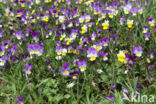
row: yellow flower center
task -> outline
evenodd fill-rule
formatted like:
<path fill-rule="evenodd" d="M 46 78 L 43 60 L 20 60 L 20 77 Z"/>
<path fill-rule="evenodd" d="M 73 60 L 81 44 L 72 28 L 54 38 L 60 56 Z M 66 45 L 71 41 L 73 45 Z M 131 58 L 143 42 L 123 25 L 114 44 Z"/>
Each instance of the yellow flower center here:
<path fill-rule="evenodd" d="M 29 74 L 30 74 L 30 70 L 27 70 L 26 73 Z"/>
<path fill-rule="evenodd" d="M 35 54 L 36 52 L 38 55 L 39 51 L 40 50 L 35 50 Z"/>
<path fill-rule="evenodd" d="M 60 55 L 61 53 L 61 51 L 58 51 L 57 54 Z"/>
<path fill-rule="evenodd" d="M 76 79 L 78 77 L 75 75 L 73 75 L 73 79 Z"/>
<path fill-rule="evenodd" d="M 92 61 L 93 61 L 97 58 L 95 56 L 91 56 L 90 59 Z"/>
<path fill-rule="evenodd" d="M 30 54 L 33 54 L 35 52 L 32 50 L 31 49 Z"/>
<path fill-rule="evenodd" d="M 64 74 L 68 74 L 68 71 L 66 70 L 65 69 Z"/>
<path fill-rule="evenodd" d="M 0 55 L 4 55 L 4 52 L 2 51 L 1 50 Z"/>
<path fill-rule="evenodd" d="M 102 58 L 105 60 L 108 58 L 105 56 Z"/>
<path fill-rule="evenodd" d="M 136 54 L 137 56 L 141 56 L 141 52 L 137 52 Z"/>

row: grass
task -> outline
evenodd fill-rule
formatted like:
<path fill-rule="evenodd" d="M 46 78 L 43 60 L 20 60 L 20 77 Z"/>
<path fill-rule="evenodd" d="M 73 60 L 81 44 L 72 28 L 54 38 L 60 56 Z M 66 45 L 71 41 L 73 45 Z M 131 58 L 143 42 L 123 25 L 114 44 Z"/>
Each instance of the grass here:
<path fill-rule="evenodd" d="M 142 1 L 143 10 L 143 14 L 137 14 L 136 16 L 132 16 L 132 14 L 129 14 L 129 17 L 122 11 L 119 10 L 121 6 L 117 6 L 118 14 L 111 19 L 107 15 L 105 19 L 101 20 L 97 26 L 96 23 L 99 17 L 93 13 L 93 11 L 87 9 L 90 7 L 85 5 L 84 2 L 77 4 L 72 0 L 71 1 L 72 6 L 70 6 L 65 2 L 57 3 L 58 5 L 54 7 L 58 11 L 62 9 L 70 9 L 68 17 L 71 13 L 77 6 L 80 16 L 83 15 L 82 11 L 90 15 L 94 22 L 93 23 L 92 27 L 88 29 L 87 33 L 83 34 L 79 33 L 77 37 L 74 42 L 69 45 L 76 49 L 79 44 L 79 42 L 83 36 L 87 38 L 95 31 L 97 35 L 96 41 L 100 40 L 104 37 L 111 37 L 112 34 L 117 34 L 118 38 L 114 40 L 110 40 L 108 47 L 103 47 L 102 51 L 109 53 L 108 57 L 108 61 L 104 62 L 102 57 L 99 54 L 98 57 L 95 61 L 90 61 L 87 57 L 87 49 L 96 43 L 90 40 L 82 44 L 83 50 L 78 50 L 79 53 L 67 53 L 65 57 L 64 55 L 61 60 L 56 60 L 57 53 L 55 52 L 56 50 L 57 41 L 59 41 L 61 36 L 57 33 L 63 34 L 64 32 L 68 38 L 71 32 L 68 26 L 62 33 L 61 28 L 63 27 L 61 23 L 56 24 L 58 18 L 50 15 L 48 22 L 43 21 L 37 18 L 33 24 L 31 16 L 39 14 L 46 14 L 46 8 L 50 12 L 49 8 L 57 1 L 53 1 L 48 3 L 42 2 L 38 4 L 38 5 L 34 3 L 30 9 L 26 4 L 23 9 L 20 4 L 15 5 L 10 1 L 0 3 L 0 13 L 1 15 L 0 20 L 1 28 L 4 33 L 2 38 L 0 38 L 1 47 L 4 39 L 10 41 L 9 48 L 13 45 L 17 45 L 18 49 L 14 54 L 10 56 L 7 48 L 4 56 L 8 56 L 7 66 L 4 68 L 0 66 L 0 104 L 16 104 L 18 100 L 17 97 L 20 96 L 24 99 L 24 104 L 142 104 L 142 102 L 139 103 L 135 102 L 128 102 L 127 100 L 123 100 L 123 91 L 122 87 L 127 88 L 128 92 L 127 96 L 130 98 L 132 93 L 138 89 L 136 89 L 138 82 L 140 86 L 139 94 L 144 95 L 153 95 L 156 99 L 156 84 L 155 80 L 156 76 L 155 69 L 151 70 L 148 69 L 149 65 L 156 65 L 156 58 L 150 59 L 150 63 L 147 62 L 147 58 L 149 58 L 148 52 L 152 51 L 152 48 L 156 52 L 156 46 L 155 48 L 156 40 L 156 31 L 147 23 L 147 19 L 152 16 L 156 22 L 156 2 L 152 0 L 147 3 L 147 5 Z M 61 69 L 64 62 L 68 62 L 72 72 L 75 70 L 81 70 L 72 62 L 76 59 L 85 59 L 87 64 L 86 70 L 84 72 L 80 72 L 76 80 L 68 76 L 66 77 L 62 75 Z M 118 60 L 117 55 L 120 50 L 127 50 L 129 54 L 134 52 L 132 49 L 136 46 L 142 46 L 143 50 L 143 53 L 141 57 L 134 59 L 134 65 L 124 64 Z M 8 4 L 10 4 L 11 9 L 15 11 L 14 15 L 16 15 L 17 10 L 22 9 L 28 12 L 30 21 L 26 24 L 20 23 L 22 19 L 21 20 L 14 16 L 7 16 L 5 10 Z M 29 53 L 27 49 L 28 44 L 35 44 L 43 44 L 44 51 L 42 55 L 38 56 L 34 55 L 28 60 L 22 55 L 25 53 Z M 27 28 L 31 28 L 33 32 L 38 32 L 39 34 L 37 42 L 32 39 L 32 35 L 30 32 L 29 36 L 19 40 L 15 37 L 16 32 L 21 30 L 26 33 Z M 112 31 L 104 30 L 99 34 L 97 30 L 102 28 L 102 23 L 104 23 L 104 20 L 109 20 L 109 27 L 112 27 Z M 144 25 L 148 27 L 151 34 L 149 41 L 145 41 L 144 34 L 142 33 Z M 23 71 L 26 63 L 32 64 L 31 75 L 26 75 Z M 127 19 L 134 20 L 134 23 L 131 29 L 128 28 L 126 23 Z M 78 29 L 80 32 L 83 24 L 76 26 L 74 22 L 72 29 Z M 56 29 L 58 32 L 52 32 L 52 35 L 46 38 L 45 34 L 50 34 L 49 29 Z M 122 26 L 119 22 L 121 17 L 124 17 L 126 20 Z M 105 98 L 112 94 L 114 95 L 114 101 Z M 74 86 L 71 88 L 67 88 L 67 84 L 74 82 Z M 49 71 L 46 61 L 50 61 L 51 68 Z M 69 46 L 63 44 L 64 39 L 61 43 L 61 46 L 67 48 Z M 99 74 L 96 69 L 101 69 L 103 72 Z M 132 4 L 138 8 L 138 4 L 135 2 Z M 107 4 L 112 2 L 115 0 L 108 0 Z M 125 72 L 127 68 L 130 68 L 126 75 Z M 62 12 L 58 12 L 58 16 L 62 15 Z M 15 34 L 9 35 L 12 30 Z M 120 0 L 116 0 L 120 3 L 123 2 Z M 112 88 L 113 85 L 116 85 L 116 88 Z M 11 24 L 14 27 L 11 30 Z M 57 72 L 53 71 L 57 68 Z M 32 13 L 33 9 L 36 12 Z M 101 3 L 102 7 L 105 6 Z M 151 103 L 154 104 L 156 101 Z M 80 17 L 78 15 L 77 19 Z M 43 5 L 43 8 L 40 6 Z M 69 21 L 66 23 L 69 24 Z"/>

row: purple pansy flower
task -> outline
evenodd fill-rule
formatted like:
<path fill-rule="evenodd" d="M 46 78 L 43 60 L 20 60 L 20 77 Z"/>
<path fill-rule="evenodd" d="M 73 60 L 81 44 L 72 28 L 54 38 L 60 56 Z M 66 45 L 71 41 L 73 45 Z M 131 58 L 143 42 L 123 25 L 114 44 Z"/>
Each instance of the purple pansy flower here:
<path fill-rule="evenodd" d="M 111 95 L 106 97 L 107 100 L 111 100 L 114 101 L 114 94 L 109 94 Z"/>
<path fill-rule="evenodd" d="M 37 41 L 39 33 L 37 32 L 33 32 L 32 35 L 33 40 Z"/>
<path fill-rule="evenodd" d="M 7 60 L 8 62 L 8 57 L 4 56 L 3 55 L 0 59 L 0 66 L 5 67 Z"/>
<path fill-rule="evenodd" d="M 50 61 L 46 61 L 46 63 L 49 71 L 51 69 L 51 65 Z"/>
<path fill-rule="evenodd" d="M 96 60 L 96 59 L 98 56 L 98 51 L 94 48 L 88 48 L 87 53 L 87 57 L 88 57 L 90 61 L 92 61 Z"/>
<path fill-rule="evenodd" d="M 63 72 L 63 76 L 69 76 L 69 73 L 71 69 L 69 66 L 69 63 L 65 62 L 64 61 L 62 68 L 61 69 L 62 74 Z"/>
<path fill-rule="evenodd" d="M 19 40 L 21 40 L 23 35 L 23 32 L 21 30 L 16 33 L 16 38 Z"/>
<path fill-rule="evenodd" d="M 23 99 L 21 96 L 18 96 L 17 99 L 18 100 L 17 103 L 20 104 L 24 104 L 24 100 Z"/>
<path fill-rule="evenodd" d="M 5 46 L 0 46 L 0 56 L 3 56 L 5 52 Z"/>
<path fill-rule="evenodd" d="M 79 75 L 79 71 L 78 70 L 74 70 L 76 71 L 70 73 L 70 75 L 73 79 L 77 79 L 78 75 Z"/>
<path fill-rule="evenodd" d="M 151 33 L 149 32 L 144 35 L 146 41 L 148 41 L 150 37 Z"/>
<path fill-rule="evenodd" d="M 141 46 L 137 46 L 133 48 L 133 52 L 137 57 L 141 57 L 143 52 L 143 50 Z"/>
<path fill-rule="evenodd" d="M 30 75 L 31 74 L 32 64 L 29 65 L 27 62 L 25 65 L 25 69 L 22 71 L 24 71 L 26 75 Z"/>
<path fill-rule="evenodd" d="M 81 72 L 85 71 L 86 69 L 86 65 L 87 67 L 86 62 L 85 60 L 79 60 L 78 62 L 78 66 Z"/>
<path fill-rule="evenodd" d="M 37 56 L 41 56 L 44 50 L 43 49 L 42 45 L 38 44 L 29 44 L 27 47 L 28 52 L 29 50 L 30 55 L 32 55 L 36 54 Z"/>
<path fill-rule="evenodd" d="M 128 59 L 128 63 L 131 65 L 133 65 L 134 61 L 134 59 L 137 57 L 133 54 L 126 54 L 126 58 Z"/>
<path fill-rule="evenodd" d="M 103 37 L 105 38 L 101 38 L 103 39 L 101 40 L 104 47 L 108 46 L 109 42 L 109 38 L 107 37 Z"/>

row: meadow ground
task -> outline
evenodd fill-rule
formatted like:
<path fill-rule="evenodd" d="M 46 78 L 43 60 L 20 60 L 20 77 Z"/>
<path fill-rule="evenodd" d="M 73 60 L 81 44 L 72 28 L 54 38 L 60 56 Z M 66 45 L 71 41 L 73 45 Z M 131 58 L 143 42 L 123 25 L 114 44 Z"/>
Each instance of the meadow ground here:
<path fill-rule="evenodd" d="M 0 104 L 156 104 L 156 59 L 155 55 L 156 49 L 156 0 L 76 0 L 0 0 Z"/>

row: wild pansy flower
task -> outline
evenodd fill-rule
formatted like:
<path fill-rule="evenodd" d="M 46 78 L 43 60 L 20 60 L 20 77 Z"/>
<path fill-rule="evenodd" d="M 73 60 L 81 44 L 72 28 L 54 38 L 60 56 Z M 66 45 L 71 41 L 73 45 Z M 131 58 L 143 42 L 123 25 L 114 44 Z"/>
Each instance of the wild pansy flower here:
<path fill-rule="evenodd" d="M 28 61 L 30 59 L 30 55 L 27 53 L 23 53 L 22 56 L 24 59 L 24 61 Z"/>
<path fill-rule="evenodd" d="M 79 44 L 81 45 L 85 45 L 83 44 L 88 42 L 88 38 L 83 36 L 81 36 Z"/>
<path fill-rule="evenodd" d="M 123 93 L 128 93 L 128 89 L 123 87 L 122 86 Z"/>
<path fill-rule="evenodd" d="M 154 50 L 150 51 L 152 52 L 148 52 L 148 54 L 151 60 L 152 59 L 154 58 Z"/>
<path fill-rule="evenodd" d="M 3 46 L 5 46 L 5 49 L 8 49 L 8 47 L 11 42 L 10 41 L 6 41 L 5 38 L 2 43 Z"/>
<path fill-rule="evenodd" d="M 110 94 L 112 95 L 106 97 L 107 100 L 111 100 L 114 101 L 114 94 Z"/>
<path fill-rule="evenodd" d="M 88 22 L 90 22 L 91 18 L 90 15 L 86 15 L 85 17 L 85 21 Z"/>
<path fill-rule="evenodd" d="M 65 16 L 59 16 L 59 22 L 62 23 L 64 22 L 65 18 Z"/>
<path fill-rule="evenodd" d="M 70 43 L 74 42 L 70 39 L 72 38 L 67 37 L 69 38 L 65 38 L 66 43 L 65 41 L 65 43 L 67 46 L 71 44 Z"/>
<path fill-rule="evenodd" d="M 70 73 L 70 75 L 73 79 L 77 79 L 78 75 L 79 75 L 79 71 L 78 70 L 74 70 L 76 71 Z"/>
<path fill-rule="evenodd" d="M 29 50 L 30 55 L 32 55 L 36 54 L 37 56 L 41 56 L 43 52 L 43 47 L 39 44 L 29 44 L 27 47 L 28 52 Z"/>
<path fill-rule="evenodd" d="M 148 68 L 150 70 L 154 69 L 156 66 L 154 65 L 149 65 Z"/>
<path fill-rule="evenodd" d="M 6 14 L 8 15 L 10 12 L 10 6 L 9 4 L 5 10 Z"/>
<path fill-rule="evenodd" d="M 141 46 L 137 46 L 133 48 L 133 52 L 137 57 L 141 57 L 143 52 L 143 50 Z"/>
<path fill-rule="evenodd" d="M 93 27 L 92 26 L 94 23 L 91 19 L 90 22 L 87 23 L 88 28 L 89 27 Z"/>
<path fill-rule="evenodd" d="M 91 1 L 86 1 L 85 3 L 88 7 L 91 3 Z"/>
<path fill-rule="evenodd" d="M 75 22 L 74 22 L 76 27 L 78 27 L 80 24 L 78 19 L 76 19 Z"/>
<path fill-rule="evenodd" d="M 78 63 L 79 59 L 74 59 L 73 61 L 73 65 L 76 67 L 78 67 Z"/>
<path fill-rule="evenodd" d="M 135 21 L 131 20 L 127 20 L 127 22 L 128 28 L 132 28 L 133 22 Z"/>
<path fill-rule="evenodd" d="M 98 7 L 95 7 L 94 10 L 94 15 L 98 15 L 100 11 Z"/>
<path fill-rule="evenodd" d="M 74 47 L 70 46 L 68 48 L 68 53 L 72 53 L 73 52 L 73 48 Z"/>
<path fill-rule="evenodd" d="M 90 61 L 92 61 L 96 60 L 96 59 L 98 56 L 98 51 L 94 48 L 88 48 L 87 53 L 87 57 L 88 57 Z"/>
<path fill-rule="evenodd" d="M 66 38 L 66 34 L 64 32 L 62 35 L 61 33 L 60 40 L 61 41 Z"/>
<path fill-rule="evenodd" d="M 32 32 L 32 37 L 34 41 L 37 41 L 38 37 L 38 34 L 40 33 L 36 32 Z"/>
<path fill-rule="evenodd" d="M 105 52 L 101 55 L 103 56 L 103 61 L 107 61 L 108 59 L 108 54 L 109 53 Z"/>
<path fill-rule="evenodd" d="M 25 5 L 26 1 L 24 0 L 20 1 L 20 3 L 21 7 L 25 7 Z"/>
<path fill-rule="evenodd" d="M 106 10 L 101 13 L 102 17 L 102 19 L 106 18 L 107 12 Z"/>
<path fill-rule="evenodd" d="M 147 63 L 151 63 L 151 60 L 148 58 L 146 59 Z"/>
<path fill-rule="evenodd" d="M 78 62 L 78 66 L 81 72 L 84 72 L 86 69 L 86 65 L 87 67 L 86 62 L 85 60 L 79 60 Z"/>
<path fill-rule="evenodd" d="M 134 61 L 134 59 L 137 57 L 133 54 L 126 54 L 127 60 L 128 58 L 128 63 L 131 65 L 133 65 Z"/>
<path fill-rule="evenodd" d="M 109 18 L 113 18 L 115 13 L 115 11 L 110 11 L 108 12 Z"/>
<path fill-rule="evenodd" d="M 72 40 L 76 39 L 76 38 L 78 34 L 78 29 L 72 29 L 71 32 L 70 39 Z"/>
<path fill-rule="evenodd" d="M 95 39 L 97 36 L 96 32 L 93 32 L 91 36 L 91 40 L 94 41 L 95 41 Z"/>
<path fill-rule="evenodd" d="M 54 58 L 57 60 L 61 60 L 62 58 L 62 56 L 60 55 L 58 55 Z"/>
<path fill-rule="evenodd" d="M 3 55 L 0 59 L 0 66 L 4 67 L 7 61 L 8 61 L 8 57 L 4 56 Z"/>
<path fill-rule="evenodd" d="M 146 41 L 148 41 L 150 37 L 151 33 L 149 32 L 147 32 L 144 36 Z"/>
<path fill-rule="evenodd" d="M 143 7 L 139 7 L 141 8 L 138 8 L 138 11 L 141 15 L 143 12 Z"/>
<path fill-rule="evenodd" d="M 101 42 L 98 41 L 94 43 L 96 44 L 92 46 L 99 52 L 103 47 Z"/>
<path fill-rule="evenodd" d="M 49 16 L 47 15 L 41 14 L 41 17 L 42 21 L 47 22 L 49 21 Z"/>
<path fill-rule="evenodd" d="M 40 0 L 35 0 L 36 4 L 39 4 L 40 2 Z"/>
<path fill-rule="evenodd" d="M 20 104 L 24 104 L 24 101 L 22 97 L 20 96 L 18 96 L 17 99 L 17 103 Z"/>
<path fill-rule="evenodd" d="M 101 69 L 97 69 L 97 71 L 100 75 L 103 71 Z"/>
<path fill-rule="evenodd" d="M 118 55 L 117 53 L 118 61 L 119 61 L 125 64 L 127 63 L 126 52 L 127 51 L 119 51 Z"/>
<path fill-rule="evenodd" d="M 84 22 L 85 18 L 86 17 L 82 16 L 79 18 L 79 22 L 82 23 Z"/>
<path fill-rule="evenodd" d="M 118 14 L 118 10 L 115 10 L 114 12 L 114 16 L 116 16 Z"/>
<path fill-rule="evenodd" d="M 143 33 L 147 33 L 149 29 L 145 26 L 143 28 Z"/>
<path fill-rule="evenodd" d="M 73 27 L 73 20 L 69 20 L 69 23 L 67 27 Z"/>
<path fill-rule="evenodd" d="M 23 10 L 17 10 L 16 16 L 17 15 L 16 17 L 21 17 L 23 13 Z"/>
<path fill-rule="evenodd" d="M 73 52 L 74 54 L 79 55 L 79 49 L 75 49 Z"/>
<path fill-rule="evenodd" d="M 51 69 L 51 65 L 50 61 L 46 61 L 46 63 L 49 71 Z"/>
<path fill-rule="evenodd" d="M 54 31 L 55 30 L 51 29 L 49 31 L 49 36 L 51 36 Z"/>
<path fill-rule="evenodd" d="M 107 20 L 105 20 L 103 24 L 102 22 L 103 29 L 106 30 L 109 28 L 109 21 Z"/>
<path fill-rule="evenodd" d="M 124 17 L 121 17 L 120 20 L 120 25 L 124 25 L 123 24 L 125 20 Z"/>
<path fill-rule="evenodd" d="M 126 4 L 128 5 L 124 6 L 123 10 L 124 8 L 124 12 L 125 14 L 129 14 L 130 10 L 131 10 L 132 6 L 131 4 Z"/>
<path fill-rule="evenodd" d="M 81 33 L 83 34 L 87 32 L 87 27 L 88 29 L 87 25 L 83 25 L 81 28 Z"/>
<path fill-rule="evenodd" d="M 16 45 L 14 45 L 10 47 L 9 46 L 8 51 L 10 54 L 14 55 L 18 48 L 18 46 Z M 12 53 L 10 53 L 10 52 L 11 52 Z"/>
<path fill-rule="evenodd" d="M 154 26 L 155 22 L 153 18 L 151 17 L 150 16 L 147 20 L 148 24 L 152 27 Z"/>
<path fill-rule="evenodd" d="M 69 67 L 69 63 L 65 62 L 63 62 L 63 67 L 62 65 L 61 71 L 63 74 L 63 76 L 69 76 L 69 75 L 71 68 Z"/>
<path fill-rule="evenodd" d="M 109 42 L 109 38 L 108 37 L 104 37 L 104 39 L 103 37 L 101 41 L 104 47 L 108 46 Z"/>
<path fill-rule="evenodd" d="M 24 71 L 26 75 L 30 75 L 31 74 L 32 64 L 29 65 L 27 62 L 25 65 L 25 69 L 22 71 Z"/>
<path fill-rule="evenodd" d="M 67 50 L 68 49 L 64 48 L 62 50 L 62 56 L 66 56 Z"/>
<path fill-rule="evenodd" d="M 67 88 L 72 88 L 74 86 L 74 82 L 67 84 Z"/>
<path fill-rule="evenodd" d="M 32 30 L 29 28 L 27 28 L 26 32 L 26 36 L 27 38 L 30 34 Z"/>
<path fill-rule="evenodd" d="M 3 56 L 5 53 L 5 46 L 0 46 L 0 56 Z"/>
<path fill-rule="evenodd" d="M 23 35 L 23 32 L 21 30 L 16 33 L 16 37 L 18 40 L 22 40 L 21 39 Z"/>
<path fill-rule="evenodd" d="M 136 7 L 132 7 L 134 8 L 131 8 L 131 12 L 133 16 L 136 16 L 137 11 Z"/>

